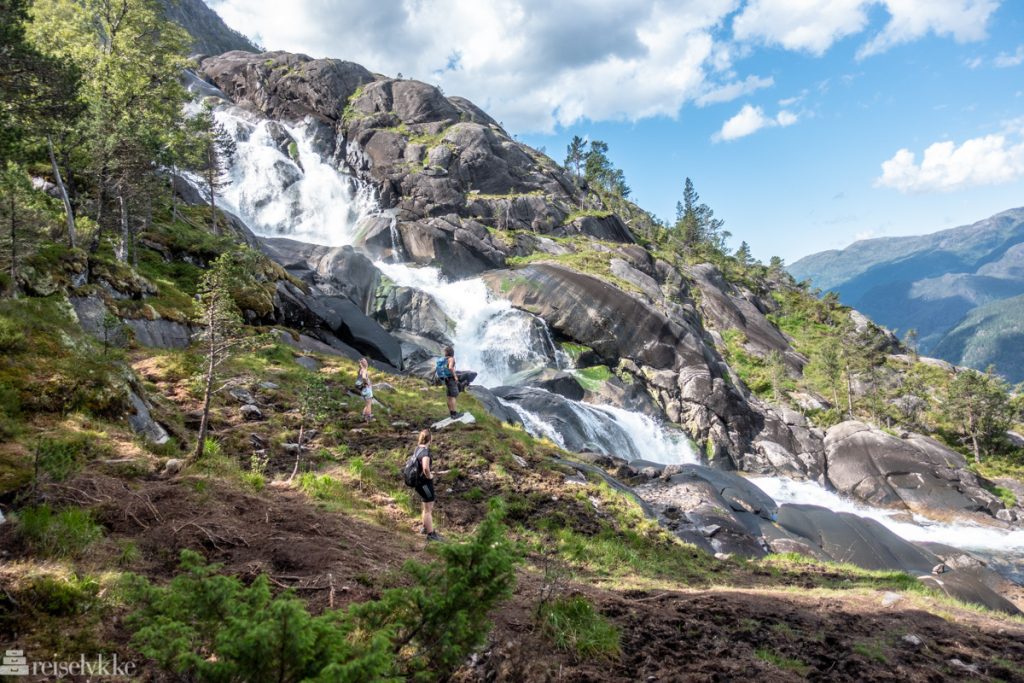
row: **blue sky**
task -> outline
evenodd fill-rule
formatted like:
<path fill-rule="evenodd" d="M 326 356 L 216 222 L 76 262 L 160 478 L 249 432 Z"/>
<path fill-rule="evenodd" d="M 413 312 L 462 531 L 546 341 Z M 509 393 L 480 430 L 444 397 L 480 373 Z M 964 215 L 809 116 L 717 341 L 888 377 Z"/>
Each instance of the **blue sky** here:
<path fill-rule="evenodd" d="M 819 250 L 843 247 L 863 237 L 924 233 L 977 221 L 1004 209 L 1024 205 L 1024 1 L 1004 0 L 695 0 L 675 4 L 622 0 L 563 1 L 553 8 L 540 0 L 452 0 L 389 2 L 369 0 L 295 0 L 283 22 L 279 3 L 269 0 L 225 0 L 210 3 L 233 26 L 272 48 L 353 60 L 382 73 L 417 78 L 476 101 L 523 141 L 560 160 L 573 134 L 608 142 L 612 161 L 624 170 L 638 204 L 664 218 L 672 218 L 686 175 L 734 235 L 733 246 L 746 239 L 758 259 L 780 254 L 788 262 Z"/>

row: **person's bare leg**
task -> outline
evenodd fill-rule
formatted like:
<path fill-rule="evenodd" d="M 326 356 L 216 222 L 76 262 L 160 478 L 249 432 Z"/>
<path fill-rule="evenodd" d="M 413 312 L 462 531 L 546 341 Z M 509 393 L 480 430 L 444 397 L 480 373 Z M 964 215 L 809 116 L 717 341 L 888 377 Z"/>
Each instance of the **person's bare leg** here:
<path fill-rule="evenodd" d="M 363 416 L 364 420 L 368 421 L 372 416 L 372 399 L 365 401 L 363 412 Z"/>
<path fill-rule="evenodd" d="M 456 398 L 449 396 L 447 399 L 447 404 L 450 412 L 456 412 Z"/>
<path fill-rule="evenodd" d="M 423 502 L 422 507 L 422 521 L 424 533 L 429 534 L 433 532 L 432 511 L 434 504 L 433 502 Z"/>

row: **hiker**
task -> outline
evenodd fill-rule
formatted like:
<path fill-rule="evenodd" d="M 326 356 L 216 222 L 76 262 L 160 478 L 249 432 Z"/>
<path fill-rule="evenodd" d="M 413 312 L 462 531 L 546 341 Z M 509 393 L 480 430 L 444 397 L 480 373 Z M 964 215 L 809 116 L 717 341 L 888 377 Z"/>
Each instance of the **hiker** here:
<path fill-rule="evenodd" d="M 356 387 L 364 401 L 364 407 L 362 413 L 363 421 L 369 423 L 372 419 L 373 388 L 368 369 L 368 361 L 366 357 L 362 357 L 359 362 L 359 369 L 356 382 Z"/>
<path fill-rule="evenodd" d="M 435 373 L 445 386 L 450 419 L 454 419 L 458 417 L 456 402 L 457 397 L 461 391 L 464 391 L 477 376 L 477 372 L 460 372 L 456 370 L 456 363 L 453 346 L 446 346 L 444 350 L 444 359 L 438 359 Z"/>
<path fill-rule="evenodd" d="M 418 480 L 414 489 L 420 496 L 422 500 L 422 522 L 423 528 L 422 533 L 426 535 L 427 541 L 439 541 L 443 539 L 433 528 L 432 512 L 435 500 L 434 481 L 434 473 L 432 467 L 432 459 L 429 452 L 429 446 L 432 440 L 432 435 L 430 429 L 424 429 L 419 433 L 418 442 L 414 455 L 418 463 Z"/>

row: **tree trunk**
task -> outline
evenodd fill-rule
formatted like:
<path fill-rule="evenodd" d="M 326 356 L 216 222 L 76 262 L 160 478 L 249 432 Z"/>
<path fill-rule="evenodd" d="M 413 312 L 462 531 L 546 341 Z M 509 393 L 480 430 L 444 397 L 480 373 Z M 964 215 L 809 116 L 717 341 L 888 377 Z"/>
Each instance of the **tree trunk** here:
<path fill-rule="evenodd" d="M 203 411 L 201 419 L 197 445 L 191 460 L 198 461 L 203 455 L 208 428 L 215 364 L 215 353 L 216 347 L 215 332 L 213 324 L 213 306 L 210 306 L 208 317 L 208 334 L 209 338 L 208 357 L 208 362 L 205 380 Z"/>
<path fill-rule="evenodd" d="M 60 173 L 55 156 L 51 137 L 47 135 L 47 140 L 49 156 L 55 181 L 59 190 L 65 209 L 66 215 L 68 243 L 71 248 L 76 248 L 77 237 L 74 214 L 70 199 Z"/>
<path fill-rule="evenodd" d="M 174 182 L 176 175 L 176 167 L 172 162 L 170 177 L 170 183 L 171 215 L 172 222 L 177 221 L 178 219 L 177 194 L 175 189 Z"/>
<path fill-rule="evenodd" d="M 104 163 L 97 180 L 96 194 L 97 198 L 96 223 L 96 230 L 89 246 L 89 251 L 92 255 L 97 252 L 101 242 L 104 222 L 103 211 L 106 198 L 106 167 Z"/>
<path fill-rule="evenodd" d="M 853 404 L 852 379 L 851 374 L 847 368 L 846 372 L 847 388 L 848 416 L 852 419 L 854 413 Z"/>
<path fill-rule="evenodd" d="M 216 157 L 211 153 L 211 158 L 208 160 L 210 168 L 207 172 L 207 177 L 210 195 L 210 211 L 211 229 L 213 234 L 219 234 L 216 216 L 216 205 L 215 201 L 216 185 Z"/>
<path fill-rule="evenodd" d="M 16 202 L 13 190 L 9 199 L 10 206 L 10 248 L 11 254 L 10 275 L 12 292 L 17 292 L 16 262 L 17 258 L 16 247 Z"/>
<path fill-rule="evenodd" d="M 118 194 L 118 200 L 120 208 L 120 214 L 121 232 L 119 244 L 116 253 L 117 260 L 123 263 L 128 261 L 128 253 L 130 238 L 128 217 L 126 204 L 122 194 Z"/>

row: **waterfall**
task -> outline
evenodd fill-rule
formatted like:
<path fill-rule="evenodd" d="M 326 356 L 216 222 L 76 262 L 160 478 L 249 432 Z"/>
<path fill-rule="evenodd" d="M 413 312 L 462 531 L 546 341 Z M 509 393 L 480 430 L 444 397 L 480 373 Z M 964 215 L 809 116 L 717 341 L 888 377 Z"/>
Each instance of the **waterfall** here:
<path fill-rule="evenodd" d="M 254 120 L 252 116 L 234 107 L 220 107 L 215 112 L 216 119 L 228 132 L 236 144 L 236 152 L 221 199 L 232 212 L 241 217 L 255 234 L 267 237 L 283 237 L 326 246 L 343 246 L 352 242 L 361 220 L 381 213 L 370 189 L 326 163 L 316 151 L 308 130 L 302 125 L 291 127 L 274 121 Z"/>
<path fill-rule="evenodd" d="M 446 315 L 455 322 L 453 340 L 459 367 L 479 372 L 477 383 L 485 387 L 496 387 L 507 383 L 526 368 L 561 367 L 562 361 L 545 323 L 535 316 L 514 308 L 508 301 L 492 295 L 481 278 L 472 278 L 445 283 L 438 269 L 426 267 L 417 268 L 402 264 L 377 263 L 382 272 L 397 285 L 415 288 L 432 295 Z M 558 398 L 572 414 L 574 429 L 582 433 L 584 448 L 630 460 L 641 459 L 664 463 L 700 462 L 696 450 L 685 435 L 678 431 L 666 429 L 647 416 L 610 406 L 600 406 Z M 536 436 L 543 436 L 563 447 L 568 443 L 557 425 L 513 401 L 503 402 L 519 414 L 528 430 Z"/>
<path fill-rule="evenodd" d="M 917 514 L 908 515 L 906 511 L 877 508 L 849 499 L 827 490 L 816 482 L 806 480 L 800 481 L 783 477 L 749 476 L 748 478 L 779 504 L 805 504 L 821 506 L 837 512 L 846 512 L 877 521 L 901 537 L 909 541 L 940 543 L 976 553 L 984 558 L 1008 564 L 1009 573 L 1001 572 L 1020 582 L 1024 582 L 1024 529 L 1006 530 L 994 527 L 968 523 L 950 523 L 936 520 Z"/>

